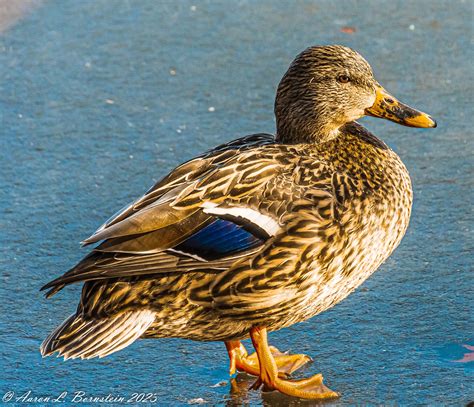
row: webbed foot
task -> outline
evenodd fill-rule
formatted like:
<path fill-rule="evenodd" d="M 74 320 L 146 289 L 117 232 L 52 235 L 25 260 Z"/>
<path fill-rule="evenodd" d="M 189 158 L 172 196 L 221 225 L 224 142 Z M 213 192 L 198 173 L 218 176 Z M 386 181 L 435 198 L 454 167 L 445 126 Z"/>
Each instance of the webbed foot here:
<path fill-rule="evenodd" d="M 265 390 L 277 390 L 287 395 L 306 399 L 329 399 L 339 397 L 339 394 L 331 390 L 323 384 L 323 378 L 321 374 L 318 374 L 306 379 L 294 380 L 287 380 L 280 377 L 276 362 L 267 341 L 267 335 L 266 328 L 254 327 L 250 333 L 258 358 L 261 367 L 259 377 L 255 383 L 250 388 L 257 389 L 263 385 Z"/>

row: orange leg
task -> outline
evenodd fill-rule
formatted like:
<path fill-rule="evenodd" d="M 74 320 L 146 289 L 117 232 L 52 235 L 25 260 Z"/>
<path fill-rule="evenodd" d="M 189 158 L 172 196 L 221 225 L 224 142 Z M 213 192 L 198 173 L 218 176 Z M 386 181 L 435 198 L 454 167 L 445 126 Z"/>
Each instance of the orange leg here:
<path fill-rule="evenodd" d="M 265 327 L 255 327 L 250 330 L 250 335 L 258 357 L 260 369 L 259 379 L 252 385 L 252 389 L 257 389 L 263 384 L 266 389 L 271 390 L 277 390 L 285 394 L 296 397 L 307 399 L 327 399 L 339 397 L 337 393 L 332 391 L 323 384 L 323 378 L 320 373 L 307 379 L 295 380 L 286 380 L 279 377 L 278 372 L 278 368 L 267 342 L 267 332 Z"/>
<path fill-rule="evenodd" d="M 230 375 L 232 375 L 238 370 L 258 377 L 260 373 L 259 361 L 256 353 L 249 355 L 243 344 L 239 341 L 226 341 L 225 343 L 228 353 L 230 361 Z M 277 366 L 279 377 L 286 377 L 298 369 L 311 360 L 310 357 L 302 354 L 290 355 L 280 352 L 276 347 L 269 346 L 269 350 L 273 357 Z"/>

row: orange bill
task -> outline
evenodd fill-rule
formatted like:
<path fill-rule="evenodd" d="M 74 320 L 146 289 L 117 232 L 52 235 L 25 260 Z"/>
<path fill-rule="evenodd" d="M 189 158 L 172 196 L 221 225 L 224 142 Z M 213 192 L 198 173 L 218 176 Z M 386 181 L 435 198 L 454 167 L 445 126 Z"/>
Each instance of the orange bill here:
<path fill-rule="evenodd" d="M 400 102 L 386 91 L 382 86 L 377 85 L 376 90 L 376 99 L 373 106 L 365 110 L 366 115 L 383 118 L 387 119 L 406 126 L 422 128 L 433 128 L 437 126 L 436 121 L 427 114 L 412 108 Z"/>

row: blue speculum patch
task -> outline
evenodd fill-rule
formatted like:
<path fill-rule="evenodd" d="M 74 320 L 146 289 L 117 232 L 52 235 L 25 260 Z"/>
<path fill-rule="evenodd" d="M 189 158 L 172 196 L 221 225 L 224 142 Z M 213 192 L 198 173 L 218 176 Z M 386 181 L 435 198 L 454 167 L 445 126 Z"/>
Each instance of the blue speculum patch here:
<path fill-rule="evenodd" d="M 233 254 L 259 246 L 263 241 L 239 225 L 227 220 L 218 219 L 191 236 L 186 240 L 174 248 L 174 249 L 187 253 L 199 256 L 206 259 L 211 259 Z"/>

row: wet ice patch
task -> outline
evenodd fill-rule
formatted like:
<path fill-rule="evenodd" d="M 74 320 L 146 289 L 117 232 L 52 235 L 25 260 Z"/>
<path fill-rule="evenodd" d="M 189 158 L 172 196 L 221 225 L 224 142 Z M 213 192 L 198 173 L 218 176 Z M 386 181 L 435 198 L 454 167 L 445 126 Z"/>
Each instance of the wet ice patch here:
<path fill-rule="evenodd" d="M 442 359 L 449 362 L 453 362 L 457 364 L 467 364 L 470 366 L 474 367 L 474 344 L 469 344 L 466 343 L 462 344 L 448 344 L 443 346 L 439 349 L 439 353 Z"/>
<path fill-rule="evenodd" d="M 208 402 L 205 399 L 201 398 L 193 398 L 195 399 L 191 399 L 186 403 L 191 404 L 204 404 Z"/>

